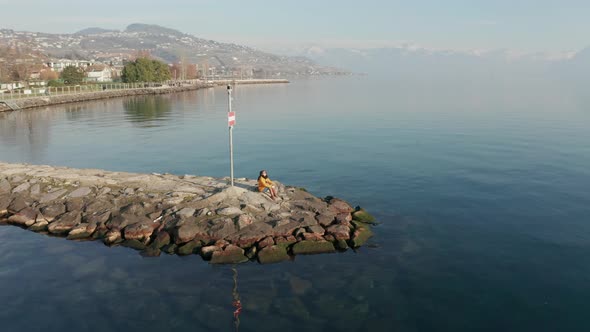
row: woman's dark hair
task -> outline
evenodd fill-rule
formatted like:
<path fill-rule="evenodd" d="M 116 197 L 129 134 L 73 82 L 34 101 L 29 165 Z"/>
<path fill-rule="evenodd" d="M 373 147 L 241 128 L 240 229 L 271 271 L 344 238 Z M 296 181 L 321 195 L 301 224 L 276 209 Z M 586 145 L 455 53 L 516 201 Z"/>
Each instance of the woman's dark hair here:
<path fill-rule="evenodd" d="M 260 180 L 261 177 L 264 177 L 265 179 L 269 177 L 267 176 L 263 176 L 263 173 L 267 171 L 265 170 L 261 170 L 259 174 L 258 180 Z"/>

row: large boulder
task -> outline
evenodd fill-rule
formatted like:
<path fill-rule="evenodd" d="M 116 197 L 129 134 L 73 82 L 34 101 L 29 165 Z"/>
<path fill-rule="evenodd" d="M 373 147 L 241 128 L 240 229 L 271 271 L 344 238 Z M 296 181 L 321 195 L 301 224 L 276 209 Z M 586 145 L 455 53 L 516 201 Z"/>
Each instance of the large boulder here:
<path fill-rule="evenodd" d="M 145 212 L 144 208 L 141 203 L 131 203 L 121 208 L 120 211 L 121 214 L 132 215 L 143 215 L 146 213 Z"/>
<path fill-rule="evenodd" d="M 304 232 L 299 236 L 305 240 L 310 241 L 321 241 L 325 240 L 323 236 L 319 234 L 315 233 L 310 233 Z"/>
<path fill-rule="evenodd" d="M 199 250 L 202 246 L 202 242 L 199 240 L 193 240 L 189 242 L 179 247 L 178 246 L 177 253 L 180 255 L 189 255 L 194 253 L 198 253 Z"/>
<path fill-rule="evenodd" d="M 42 232 L 47 231 L 47 228 L 49 223 L 45 220 L 38 220 L 37 222 L 28 228 L 28 229 L 34 232 Z"/>
<path fill-rule="evenodd" d="M 227 207 L 219 209 L 215 212 L 219 215 L 224 216 L 235 216 L 239 215 L 243 213 L 241 209 L 237 207 L 233 207 L 229 206 L 231 207 Z"/>
<path fill-rule="evenodd" d="M 7 208 L 8 212 L 12 214 L 15 214 L 26 208 L 30 205 L 24 197 L 20 196 L 16 196 L 11 202 Z"/>
<path fill-rule="evenodd" d="M 38 214 L 36 210 L 32 208 L 28 207 L 27 207 L 9 217 L 8 220 L 11 223 L 19 225 L 28 227 L 33 225 L 36 221 L 37 215 Z"/>
<path fill-rule="evenodd" d="M 84 197 L 92 193 L 92 191 L 90 188 L 86 187 L 81 187 L 71 192 L 68 196 L 68 197 L 73 198 L 79 198 Z"/>
<path fill-rule="evenodd" d="M 12 188 L 12 187 L 9 181 L 5 178 L 1 178 L 0 181 L 0 194 L 7 194 L 11 192 Z"/>
<path fill-rule="evenodd" d="M 33 196 L 38 197 L 40 195 L 41 191 L 41 185 L 38 183 L 36 183 L 32 185 L 30 189 L 30 194 Z"/>
<path fill-rule="evenodd" d="M 222 251 L 223 249 L 217 246 L 213 245 L 209 246 L 206 246 L 201 248 L 201 256 L 206 260 L 210 260 L 215 252 Z"/>
<path fill-rule="evenodd" d="M 350 238 L 350 229 L 348 226 L 344 225 L 333 225 L 329 227 L 326 229 L 327 233 L 332 235 L 336 240 L 349 240 Z"/>
<path fill-rule="evenodd" d="M 270 235 L 277 236 L 288 236 L 292 235 L 296 229 L 306 226 L 310 226 L 305 223 L 298 220 L 288 219 L 280 219 L 282 220 L 277 220 L 272 223 L 273 227 Z"/>
<path fill-rule="evenodd" d="M 84 208 L 84 202 L 82 198 L 71 198 L 66 201 L 66 211 L 68 212 L 79 211 L 81 212 Z"/>
<path fill-rule="evenodd" d="M 319 213 L 324 213 L 328 211 L 328 207 L 327 203 L 318 198 L 312 196 L 312 197 L 302 200 L 296 200 L 291 202 L 291 206 L 298 210 L 307 211 L 313 212 L 314 214 Z"/>
<path fill-rule="evenodd" d="M 195 214 L 196 210 L 197 209 L 186 207 L 177 212 L 176 211 L 176 216 L 177 216 L 184 219 L 192 217 Z"/>
<path fill-rule="evenodd" d="M 67 193 L 67 189 L 59 189 L 45 194 L 40 197 L 39 203 L 44 204 L 55 200 L 63 196 Z"/>
<path fill-rule="evenodd" d="M 274 245 L 275 243 L 273 238 L 269 236 L 258 242 L 257 245 L 258 249 L 262 249 L 266 247 Z"/>
<path fill-rule="evenodd" d="M 345 225 L 350 227 L 351 226 L 352 216 L 350 213 L 340 213 L 336 215 L 335 222 L 336 224 Z"/>
<path fill-rule="evenodd" d="M 334 213 L 336 214 L 343 213 L 350 213 L 354 211 L 354 209 L 346 202 L 340 199 L 336 198 L 330 198 L 328 201 L 328 209 Z"/>
<path fill-rule="evenodd" d="M 258 261 L 262 264 L 269 264 L 276 263 L 288 260 L 291 258 L 287 252 L 287 246 L 283 245 L 273 245 L 265 248 L 258 252 Z"/>
<path fill-rule="evenodd" d="M 171 238 L 168 232 L 164 231 L 160 231 L 156 236 L 152 243 L 151 243 L 150 247 L 160 249 L 167 245 L 171 243 Z"/>
<path fill-rule="evenodd" d="M 369 238 L 373 236 L 373 233 L 369 225 L 358 222 L 354 222 L 356 227 L 354 231 L 352 236 L 351 243 L 353 247 L 359 247 L 366 243 L 366 242 Z"/>
<path fill-rule="evenodd" d="M 56 203 L 42 207 L 40 211 L 46 221 L 51 222 L 57 217 L 65 213 L 66 211 L 66 206 L 62 203 Z"/>
<path fill-rule="evenodd" d="M 376 219 L 364 209 L 362 208 L 357 208 L 357 209 L 354 213 L 353 211 L 352 217 L 354 220 L 362 222 L 368 224 L 374 224 L 376 223 Z"/>
<path fill-rule="evenodd" d="M 96 227 L 86 223 L 81 223 L 73 228 L 68 234 L 67 239 L 72 240 L 77 240 L 90 238 Z"/>
<path fill-rule="evenodd" d="M 12 198 L 8 195 L 1 195 L 0 198 L 0 218 L 4 217 L 4 216 L 8 215 L 8 207 L 10 204 L 12 200 Z"/>
<path fill-rule="evenodd" d="M 134 240 L 125 240 L 120 244 L 123 246 L 137 250 L 145 250 L 147 247 L 144 243 L 138 240 L 132 239 Z"/>
<path fill-rule="evenodd" d="M 24 182 L 13 189 L 12 192 L 14 194 L 22 193 L 29 190 L 31 184 L 27 182 Z"/>
<path fill-rule="evenodd" d="M 122 214 L 112 218 L 107 222 L 106 221 L 106 225 L 109 229 L 116 230 L 123 230 L 125 227 L 148 220 L 145 216 L 141 216 L 129 214 Z"/>
<path fill-rule="evenodd" d="M 122 241 L 121 234 L 122 233 L 118 230 L 111 230 L 107 232 L 104 237 L 103 240 L 105 244 L 110 245 L 118 243 Z"/>
<path fill-rule="evenodd" d="M 237 232 L 237 228 L 234 222 L 231 218 L 227 217 L 221 217 L 223 218 L 218 218 L 210 221 L 209 225 L 210 225 L 208 232 L 212 239 L 224 239 L 229 237 Z"/>
<path fill-rule="evenodd" d="M 325 227 L 330 225 L 334 222 L 335 218 L 335 214 L 333 212 L 329 211 L 324 211 L 326 212 L 318 213 L 315 217 L 316 219 L 319 224 Z"/>
<path fill-rule="evenodd" d="M 236 221 L 239 230 L 241 230 L 248 226 L 252 224 L 254 220 L 251 215 L 247 214 L 241 214 L 237 219 L 237 223 Z"/>
<path fill-rule="evenodd" d="M 109 211 L 105 211 L 107 212 L 98 213 L 90 215 L 85 216 L 84 218 L 87 223 L 91 224 L 102 225 L 106 223 L 109 219 L 111 216 L 111 212 Z"/>
<path fill-rule="evenodd" d="M 138 240 L 142 241 L 150 238 L 153 232 L 159 225 L 150 220 L 144 217 L 143 220 L 125 227 L 123 233 L 125 239 L 130 240 Z"/>
<path fill-rule="evenodd" d="M 311 233 L 322 235 L 326 234 L 325 233 L 325 229 L 321 226 L 319 225 L 314 225 L 307 227 L 308 232 Z"/>
<path fill-rule="evenodd" d="M 244 250 L 241 248 L 230 244 L 222 251 L 216 251 L 212 253 L 211 264 L 235 264 L 247 262 L 248 258 L 244 254 Z"/>
<path fill-rule="evenodd" d="M 250 225 L 240 230 L 238 233 L 231 237 L 232 243 L 233 243 L 241 247 L 250 247 L 257 242 L 271 234 L 272 227 L 270 224 L 263 222 L 255 222 Z"/>
<path fill-rule="evenodd" d="M 185 243 L 197 238 L 195 237 L 204 238 L 208 237 L 207 233 L 207 229 L 203 221 L 199 219 L 191 218 L 183 223 L 179 228 L 174 229 L 173 233 L 176 245 L 177 244 Z"/>
<path fill-rule="evenodd" d="M 261 193 L 257 192 L 245 192 L 244 194 L 240 195 L 239 199 L 243 204 L 248 205 L 255 207 L 261 207 L 263 203 L 264 204 L 268 202 L 268 198 Z"/>
<path fill-rule="evenodd" d="M 112 203 L 102 200 L 92 200 L 92 201 L 88 203 L 85 209 L 86 214 L 88 215 L 101 214 L 107 212 L 111 212 L 114 208 L 115 207 L 110 204 Z"/>
<path fill-rule="evenodd" d="M 80 212 L 67 212 L 59 217 L 56 221 L 52 222 L 48 227 L 49 232 L 53 234 L 66 234 L 81 222 L 81 216 Z"/>

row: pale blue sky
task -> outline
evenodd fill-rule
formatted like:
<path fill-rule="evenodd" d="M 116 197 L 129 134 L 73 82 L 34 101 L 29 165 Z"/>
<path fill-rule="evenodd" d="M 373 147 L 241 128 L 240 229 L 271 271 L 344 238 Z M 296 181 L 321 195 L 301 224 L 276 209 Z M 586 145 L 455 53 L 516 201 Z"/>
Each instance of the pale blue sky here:
<path fill-rule="evenodd" d="M 306 0 L 290 1 L 268 0 L 166 0 L 92 0 L 0 0 L 0 27 L 21 30 L 55 32 L 73 32 L 89 26 L 122 29 L 129 23 L 139 22 L 163 25 L 205 38 L 242 43 L 264 48 L 272 48 L 313 43 L 325 46 L 348 46 L 352 47 L 383 46 L 396 43 L 407 42 L 427 47 L 457 49 L 487 49 L 504 48 L 529 52 L 542 51 L 548 52 L 573 51 L 590 46 L 590 0 L 490 0 L 390 1 Z"/>

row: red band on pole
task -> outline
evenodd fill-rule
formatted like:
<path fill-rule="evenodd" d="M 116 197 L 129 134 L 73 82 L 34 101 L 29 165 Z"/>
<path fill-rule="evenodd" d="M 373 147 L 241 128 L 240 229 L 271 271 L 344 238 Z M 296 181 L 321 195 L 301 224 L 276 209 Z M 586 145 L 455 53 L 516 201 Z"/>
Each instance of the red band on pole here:
<path fill-rule="evenodd" d="M 233 127 L 234 126 L 236 121 L 235 112 L 228 112 L 228 125 L 229 127 Z"/>

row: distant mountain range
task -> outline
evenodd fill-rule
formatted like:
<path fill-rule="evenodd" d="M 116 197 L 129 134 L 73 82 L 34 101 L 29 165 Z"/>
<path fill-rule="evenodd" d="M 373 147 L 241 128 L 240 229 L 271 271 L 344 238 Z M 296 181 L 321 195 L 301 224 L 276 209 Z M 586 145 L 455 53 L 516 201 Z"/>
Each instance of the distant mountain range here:
<path fill-rule="evenodd" d="M 156 25 L 138 24 L 131 24 L 124 31 L 102 29 L 97 27 L 88 28 L 72 34 L 53 34 L 38 32 L 22 32 L 5 29 L 0 29 L 0 45 L 15 45 L 20 48 L 27 48 L 39 53 L 44 54 L 49 58 L 65 58 L 78 60 L 113 61 L 122 61 L 131 58 L 140 52 L 149 52 L 151 56 L 169 63 L 175 63 L 180 62 L 204 64 L 210 67 L 230 69 L 243 69 L 262 70 L 272 74 L 297 75 L 310 75 L 335 74 L 343 72 L 331 66 L 324 66 L 318 65 L 308 58 L 299 56 L 282 56 L 260 51 L 250 47 L 229 43 L 223 43 L 200 38 L 172 29 Z"/>
<path fill-rule="evenodd" d="M 320 64 L 326 63 L 355 72 L 362 72 L 374 75 L 420 75 L 453 74 L 467 70 L 475 73 L 484 71 L 493 73 L 498 70 L 511 72 L 528 71 L 561 71 L 582 72 L 590 76 L 590 47 L 581 51 L 557 54 L 533 53 L 519 53 L 507 50 L 475 51 L 438 50 L 422 48 L 409 45 L 395 47 L 361 49 L 349 48 L 324 48 L 317 46 L 312 46 L 295 50 L 290 53 L 310 58 Z"/>
<path fill-rule="evenodd" d="M 181 62 L 202 64 L 217 68 L 262 70 L 269 74 L 294 75 L 311 75 L 340 74 L 349 72 L 402 77 L 453 77 L 459 74 L 484 77 L 502 75 L 550 73 L 559 76 L 587 79 L 590 75 L 590 48 L 575 52 L 556 54 L 532 53 L 520 53 L 507 50 L 477 50 L 465 51 L 430 49 L 409 44 L 380 48 L 324 48 L 317 45 L 281 51 L 284 55 L 277 55 L 241 45 L 204 39 L 162 26 L 135 23 L 130 25 L 123 31 L 91 27 L 72 34 L 50 34 L 38 32 L 21 32 L 0 28 L 0 46 L 13 45 L 31 50 L 36 56 L 44 55 L 50 58 L 61 58 L 120 62 L 134 57 L 141 51 L 148 51 L 152 56 L 169 63 Z"/>

